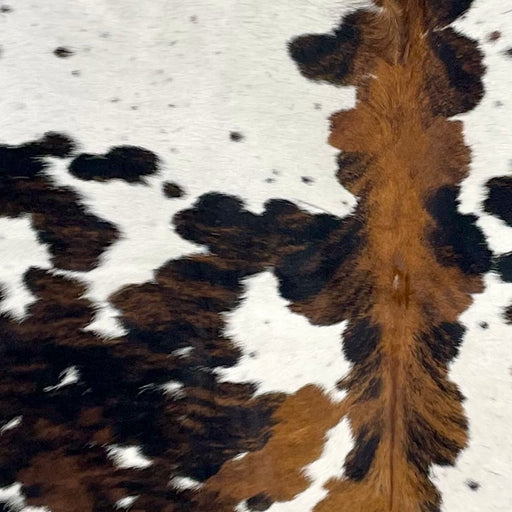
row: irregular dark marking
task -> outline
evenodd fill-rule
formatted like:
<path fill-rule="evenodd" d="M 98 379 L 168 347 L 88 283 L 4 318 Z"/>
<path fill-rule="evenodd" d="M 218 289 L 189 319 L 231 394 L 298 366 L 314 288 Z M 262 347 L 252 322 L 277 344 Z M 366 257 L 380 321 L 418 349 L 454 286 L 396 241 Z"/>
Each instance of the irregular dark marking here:
<path fill-rule="evenodd" d="M 499 275 L 501 279 L 505 282 L 512 282 L 512 253 L 507 253 L 494 258 L 493 268 Z"/>
<path fill-rule="evenodd" d="M 504 221 L 509 225 L 512 226 L 512 177 L 506 176 L 493 178 L 487 182 L 486 186 L 489 192 L 488 196 L 484 203 L 484 208 L 487 213 L 498 217 Z"/>
<path fill-rule="evenodd" d="M 244 138 L 243 134 L 240 134 L 242 133 L 236 131 L 232 131 L 231 133 L 230 131 L 230 139 L 235 142 L 239 142 L 243 140 Z"/>
<path fill-rule="evenodd" d="M 466 274 L 479 274 L 487 272 L 491 267 L 491 253 L 486 244 L 485 238 L 482 232 L 476 225 L 477 217 L 470 214 L 461 214 L 458 210 L 458 187 L 441 187 L 427 203 L 427 207 L 429 212 L 435 220 L 437 225 L 430 234 L 431 243 L 437 259 L 443 265 L 456 265 Z"/>
<path fill-rule="evenodd" d="M 291 58 L 295 61 L 303 75 L 309 79 L 326 81 L 338 85 L 345 84 L 345 78 L 352 72 L 352 65 L 360 40 L 360 26 L 364 17 L 364 11 L 358 11 L 345 17 L 342 25 L 334 31 L 334 35 L 307 35 L 296 38 L 287 45 Z"/>
<path fill-rule="evenodd" d="M 428 332 L 422 333 L 419 338 L 419 342 L 429 347 L 433 358 L 439 362 L 445 364 L 457 357 L 462 340 L 465 333 L 465 327 L 458 323 L 453 323 L 443 322 L 441 325 L 432 327 Z"/>
<path fill-rule="evenodd" d="M 364 362 L 375 350 L 380 339 L 381 334 L 380 330 L 380 326 L 374 324 L 367 318 L 354 321 L 351 320 L 343 334 L 343 351 L 346 358 L 355 364 Z"/>
<path fill-rule="evenodd" d="M 371 158 L 369 156 L 362 153 L 348 152 L 341 152 L 337 158 L 338 167 L 337 176 L 338 180 L 350 191 L 353 184 L 362 178 L 371 162 Z"/>
<path fill-rule="evenodd" d="M 356 481 L 360 481 L 365 477 L 369 470 L 374 459 L 375 453 L 379 444 L 380 438 L 377 436 L 372 436 L 368 437 L 368 432 L 364 430 L 359 433 L 355 442 L 355 446 L 348 455 L 344 464 L 345 474 L 349 479 Z"/>
<path fill-rule="evenodd" d="M 37 141 L 17 146 L 0 145 L 0 216 L 17 217 L 25 213 L 31 213 L 31 221 L 40 241 L 47 244 L 54 264 L 61 268 L 69 270 L 86 271 L 91 270 L 97 264 L 99 256 L 117 237 L 117 231 L 113 225 L 98 218 L 86 210 L 73 190 L 67 187 L 56 187 L 44 174 L 46 164 L 44 157 L 49 156 L 61 158 L 68 157 L 74 150 L 75 144 L 68 136 L 50 132 Z"/>
<path fill-rule="evenodd" d="M 75 158 L 71 163 L 69 167 L 69 172 L 74 176 L 80 179 L 85 180 L 106 181 L 114 179 L 121 179 L 129 183 L 144 182 L 143 177 L 156 173 L 158 169 L 159 159 L 153 152 L 139 147 L 131 146 L 119 146 L 111 149 L 104 155 L 97 155 L 84 153 Z"/>
<path fill-rule="evenodd" d="M 447 28 L 440 31 L 434 31 L 429 34 L 430 44 L 439 60 L 443 63 L 444 71 L 448 80 L 446 81 L 440 72 L 428 79 L 427 86 L 429 93 L 431 107 L 434 113 L 447 117 L 471 110 L 479 103 L 483 96 L 484 92 L 482 77 L 485 68 L 482 63 L 482 54 L 478 47 L 477 42 L 466 37 L 458 34 L 451 28 Z M 430 81 L 436 79 L 435 83 Z"/>
<path fill-rule="evenodd" d="M 163 192 L 166 197 L 171 198 L 178 198 L 183 197 L 185 193 L 184 191 L 178 184 L 170 182 L 165 182 L 163 185 Z"/>
<path fill-rule="evenodd" d="M 252 512 L 261 512 L 265 511 L 270 508 L 273 503 L 272 499 L 264 493 L 259 494 L 254 496 L 248 499 L 246 503 L 248 509 Z"/>
<path fill-rule="evenodd" d="M 54 55 L 60 58 L 67 58 L 71 57 L 74 53 L 70 48 L 65 47 L 59 46 L 61 47 L 57 47 L 54 51 Z"/>

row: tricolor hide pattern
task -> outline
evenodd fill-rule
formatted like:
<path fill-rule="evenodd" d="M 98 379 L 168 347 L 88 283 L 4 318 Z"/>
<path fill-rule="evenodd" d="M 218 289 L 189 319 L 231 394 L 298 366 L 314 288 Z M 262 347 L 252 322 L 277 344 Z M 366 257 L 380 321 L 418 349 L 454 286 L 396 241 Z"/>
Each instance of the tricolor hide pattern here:
<path fill-rule="evenodd" d="M 468 324 L 464 317 L 492 286 L 512 283 L 512 247 L 502 251 L 490 242 L 482 219 L 512 227 L 512 177 L 489 173 L 482 182 L 481 213 L 464 207 L 464 184 L 472 172 L 472 152 L 467 141 L 463 116 L 475 110 L 485 97 L 485 55 L 479 43 L 456 29 L 456 24 L 471 12 L 473 0 L 376 0 L 344 9 L 337 26 L 329 33 L 300 32 L 282 41 L 290 73 L 325 95 L 355 91 L 352 109 L 343 101 L 329 114 L 327 143 L 336 150 L 332 205 L 352 193 L 353 201 L 338 210 L 309 202 L 295 192 L 258 194 L 261 207 L 229 190 L 209 185 L 210 176 L 174 172 L 168 153 L 126 137 L 112 145 L 81 146 L 79 132 L 52 129 L 28 142 L 0 144 L 0 246 L 4 268 L 0 276 L 0 512 L 7 512 L 293 512 L 458 512 L 463 508 L 447 508 L 439 468 L 454 467 L 471 442 L 472 428 L 464 391 L 451 372 L 464 347 Z M 253 151 L 251 133 L 234 125 L 223 136 L 234 152 Z M 80 49 L 58 44 L 51 54 L 64 64 L 80 58 Z M 494 309 L 505 324 L 512 324 L 512 293 Z M 294 177 L 304 190 L 315 186 L 319 175 L 301 168 Z M 135 235 L 154 241 L 131 259 L 129 253 Z M 211 169 L 212 176 L 230 172 L 243 182 L 245 169 L 230 169 Z M 274 167 L 263 181 L 270 189 L 283 175 Z M 475 494 L 482 485 L 468 474 L 465 487 Z M 497 30 L 488 36 L 487 44 L 497 44 L 501 36 Z M 189 16 L 191 26 L 200 27 L 201 15 Z M 490 325 L 482 318 L 477 329 L 485 332 Z M 107 197 L 107 207 L 95 196 Z"/>

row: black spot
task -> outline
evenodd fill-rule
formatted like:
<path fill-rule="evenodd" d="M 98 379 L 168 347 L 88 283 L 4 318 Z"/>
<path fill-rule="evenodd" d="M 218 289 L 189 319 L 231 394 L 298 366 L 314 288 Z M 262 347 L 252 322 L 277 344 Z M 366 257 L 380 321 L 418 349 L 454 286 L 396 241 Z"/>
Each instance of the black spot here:
<path fill-rule="evenodd" d="M 306 176 L 302 176 L 301 179 L 302 182 L 308 184 L 310 184 L 314 182 L 313 178 Z"/>
<path fill-rule="evenodd" d="M 54 55 L 60 58 L 68 58 L 74 54 L 74 52 L 70 49 L 66 47 L 58 47 L 53 51 Z"/>
<path fill-rule="evenodd" d="M 504 52 L 506 56 L 511 57 L 512 57 L 512 47 L 508 49 Z"/>
<path fill-rule="evenodd" d="M 184 195 L 184 191 L 178 184 L 170 182 L 165 182 L 163 185 L 163 192 L 166 197 L 171 198 L 179 198 L 183 196 Z"/>
<path fill-rule="evenodd" d="M 231 133 L 230 131 L 230 139 L 235 142 L 239 142 L 243 140 L 244 138 L 243 134 L 240 134 L 242 133 L 236 131 L 232 131 Z"/>
<path fill-rule="evenodd" d="M 142 182 L 143 176 L 154 174 L 157 170 L 159 161 L 157 156 L 153 152 L 139 147 L 131 146 L 119 146 L 111 149 L 105 155 L 97 155 L 84 153 L 80 155 L 72 161 L 69 168 L 69 172 L 76 177 L 83 180 L 89 180 L 104 181 L 114 179 L 121 179 L 129 183 Z"/>
<path fill-rule="evenodd" d="M 479 274 L 487 272 L 491 267 L 491 252 L 487 247 L 485 238 L 481 230 L 476 225 L 477 217 L 470 214 L 461 214 L 458 210 L 458 187 L 444 187 L 439 189 L 427 204 L 427 209 L 437 223 L 436 227 L 430 234 L 430 239 L 436 258 L 443 265 L 448 266 L 457 265 L 464 274 Z"/>
<path fill-rule="evenodd" d="M 368 438 L 368 432 L 364 429 L 357 437 L 354 448 L 349 453 L 345 462 L 345 473 L 348 478 L 355 481 L 360 481 L 365 477 L 369 470 L 374 459 L 375 453 L 380 441 L 380 437 L 376 434 Z"/>
<path fill-rule="evenodd" d="M 72 76 L 79 76 L 81 75 L 81 71 L 79 70 L 73 70 L 71 73 Z"/>
<path fill-rule="evenodd" d="M 12 7 L 8 5 L 4 5 L 0 6 L 0 12 L 3 13 L 9 13 L 13 11 Z"/>
<path fill-rule="evenodd" d="M 473 480 L 470 480 L 466 481 L 466 484 L 471 490 L 476 491 L 480 488 L 480 484 Z"/>
<path fill-rule="evenodd" d="M 493 178 L 487 182 L 486 186 L 489 192 L 488 196 L 484 203 L 485 212 L 496 216 L 503 220 L 510 226 L 512 226 L 512 177 L 506 176 Z"/>
<path fill-rule="evenodd" d="M 267 510 L 273 503 L 272 499 L 264 493 L 260 493 L 250 498 L 246 502 L 247 508 L 252 512 L 262 512 Z"/>
<path fill-rule="evenodd" d="M 489 324 L 486 322 L 480 322 L 479 326 L 483 329 L 484 329 L 484 330 L 489 328 Z"/>
<path fill-rule="evenodd" d="M 429 332 L 423 332 L 420 336 L 420 343 L 424 344 L 428 346 L 434 359 L 442 363 L 447 363 L 457 356 L 466 329 L 460 323 L 452 323 L 444 322 L 437 326 L 433 327 Z"/>
<path fill-rule="evenodd" d="M 381 337 L 381 330 L 379 325 L 373 324 L 369 319 L 365 318 L 360 320 L 351 320 L 343 334 L 343 351 L 346 358 L 350 361 L 357 364 L 363 362 L 374 352 Z"/>

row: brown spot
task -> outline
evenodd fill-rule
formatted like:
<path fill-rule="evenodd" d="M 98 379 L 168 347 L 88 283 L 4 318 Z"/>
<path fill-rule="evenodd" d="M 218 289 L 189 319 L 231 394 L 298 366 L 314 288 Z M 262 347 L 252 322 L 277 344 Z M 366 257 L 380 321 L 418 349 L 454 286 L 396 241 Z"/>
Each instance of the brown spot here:
<path fill-rule="evenodd" d="M 487 37 L 488 41 L 493 42 L 497 41 L 501 36 L 501 32 L 497 30 L 493 31 L 494 32 L 489 33 Z"/>
<path fill-rule="evenodd" d="M 170 182 L 165 182 L 163 186 L 163 191 L 165 196 L 169 198 L 178 198 L 183 197 L 184 193 L 184 191 L 178 184 Z"/>

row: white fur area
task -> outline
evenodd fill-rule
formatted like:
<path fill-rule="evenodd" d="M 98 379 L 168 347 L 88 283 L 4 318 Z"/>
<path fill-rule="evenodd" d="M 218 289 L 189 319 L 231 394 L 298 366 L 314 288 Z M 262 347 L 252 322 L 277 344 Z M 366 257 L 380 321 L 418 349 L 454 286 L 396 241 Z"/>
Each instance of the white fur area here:
<path fill-rule="evenodd" d="M 271 392 L 294 393 L 304 386 L 311 384 L 317 385 L 334 400 L 342 399 L 345 393 L 336 389 L 336 383 L 349 372 L 350 365 L 343 355 L 341 337 L 346 321 L 332 326 L 314 326 L 303 316 L 295 313 L 288 309 L 289 302 L 279 295 L 277 278 L 269 270 L 245 280 L 245 289 L 244 298 L 240 306 L 230 313 L 225 314 L 226 320 L 225 334 L 242 350 L 242 356 L 234 367 L 216 370 L 223 380 L 234 382 L 252 382 L 258 385 L 255 395 Z"/>
<path fill-rule="evenodd" d="M 51 512 L 49 508 L 45 507 L 38 507 L 26 506 L 26 501 L 22 491 L 22 485 L 18 482 L 17 482 L 9 486 L 0 488 L 0 502 L 6 503 L 9 508 L 9 512 Z"/>
<path fill-rule="evenodd" d="M 107 453 L 110 458 L 112 458 L 115 465 L 120 468 L 132 468 L 143 469 L 149 467 L 153 462 L 142 454 L 140 447 L 136 446 L 127 446 L 111 445 L 107 447 Z"/>
<path fill-rule="evenodd" d="M 88 296 L 99 310 L 90 328 L 108 338 L 124 334 L 115 317 L 118 313 L 108 304 L 108 297 L 122 286 L 150 280 L 154 269 L 170 259 L 200 251 L 198 247 L 176 236 L 170 224 L 173 214 L 193 204 L 199 195 L 214 190 L 241 197 L 252 211 L 260 212 L 268 198 L 288 198 L 306 210 L 344 215 L 354 206 L 354 198 L 335 181 L 335 150 L 326 144 L 329 126 L 327 117 L 338 110 L 354 107 L 355 88 L 313 83 L 302 78 L 287 52 L 287 41 L 306 32 L 326 32 L 336 25 L 347 11 L 370 2 L 323 1 L 275 2 L 256 0 L 196 0 L 192 2 L 156 0 L 141 6 L 137 0 L 72 2 L 57 0 L 48 3 L 19 0 L 8 15 L 0 16 L 2 35 L 2 64 L 0 72 L 3 93 L 0 99 L 0 142 L 13 144 L 35 139 L 47 131 L 62 131 L 77 139 L 83 152 L 101 153 L 116 145 L 131 144 L 151 149 L 163 159 L 161 175 L 147 180 L 148 186 L 131 185 L 118 181 L 102 184 L 80 181 L 66 173 L 67 162 L 54 161 L 48 172 L 58 184 L 73 185 L 93 212 L 118 226 L 123 237 L 104 254 L 99 268 L 86 274 L 71 274 L 88 284 Z M 166 180 L 178 182 L 188 194 L 182 199 L 164 199 L 161 187 Z M 69 47 L 75 54 L 65 59 L 54 57 L 53 50 L 59 46 Z M 242 142 L 230 141 L 230 131 L 243 133 Z M 302 182 L 302 176 L 313 179 L 308 183 Z"/>
<path fill-rule="evenodd" d="M 43 268 L 51 268 L 50 257 L 45 244 L 41 244 L 37 239 L 37 235 L 31 227 L 29 214 L 15 218 L 0 218 L 0 284 L 4 297 L 0 304 L 0 312 L 5 312 L 17 319 L 22 319 L 26 314 L 26 308 L 35 301 L 35 298 L 25 285 L 23 281 L 23 275 L 30 266 L 37 266 Z"/>
<path fill-rule="evenodd" d="M 304 469 L 304 473 L 312 482 L 310 486 L 304 491 L 296 495 L 294 499 L 286 502 L 275 502 L 266 512 L 312 512 L 314 508 L 328 493 L 324 486 L 330 479 L 342 478 L 343 474 L 343 462 L 348 453 L 353 446 L 350 427 L 348 420 L 344 419 L 327 432 L 324 447 L 320 458 L 308 465 Z M 236 506 L 236 512 L 249 512 L 244 501 Z"/>
<path fill-rule="evenodd" d="M 493 274 L 486 276 L 486 291 L 475 297 L 475 303 L 460 317 L 467 330 L 459 355 L 451 367 L 450 376 L 466 397 L 464 404 L 469 423 L 470 442 L 468 447 L 459 456 L 456 467 L 434 467 L 432 471 L 434 482 L 443 496 L 442 512 L 510 512 L 512 504 L 512 428 L 512 327 L 505 324 L 502 316 L 504 307 L 512 304 L 512 285 L 503 283 Z M 512 47 L 512 6 L 500 0 L 477 0 L 464 19 L 456 22 L 455 28 L 470 37 L 479 41 L 487 71 L 484 77 L 485 95 L 481 103 L 471 112 L 458 116 L 464 123 L 465 140 L 472 150 L 471 173 L 463 184 L 461 195 L 461 212 L 478 214 L 480 227 L 484 230 L 490 248 L 497 253 L 512 251 L 512 229 L 502 221 L 483 212 L 482 203 L 487 194 L 484 184 L 493 176 L 510 174 L 512 167 L 512 132 L 509 125 L 512 114 L 512 58 L 504 55 L 504 51 Z M 493 42 L 488 40 L 489 33 L 500 31 L 501 37 Z M 486 331 L 479 326 L 485 321 L 490 325 Z M 470 483 L 479 485 L 474 491 L 469 487 Z"/>

